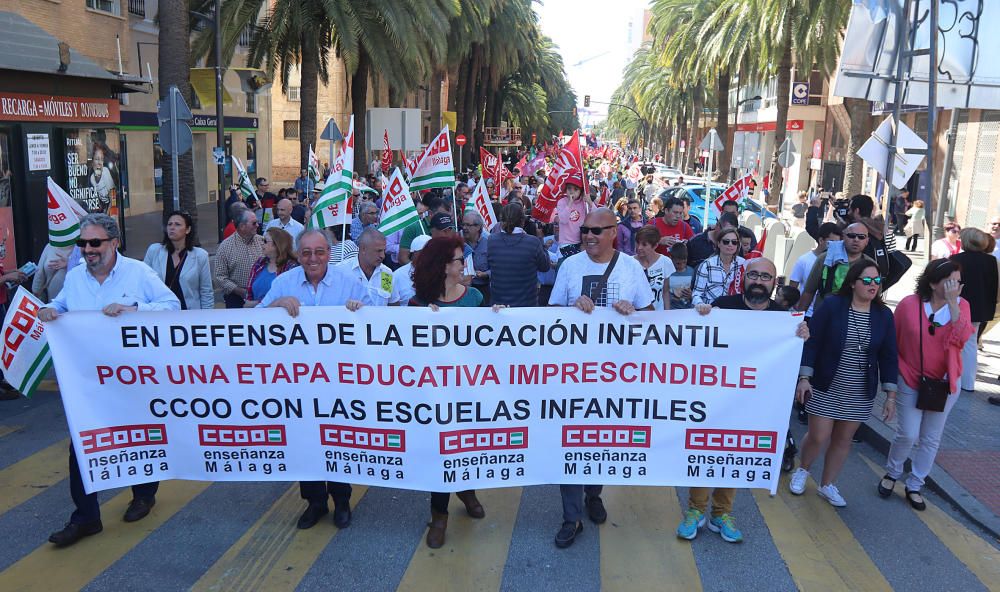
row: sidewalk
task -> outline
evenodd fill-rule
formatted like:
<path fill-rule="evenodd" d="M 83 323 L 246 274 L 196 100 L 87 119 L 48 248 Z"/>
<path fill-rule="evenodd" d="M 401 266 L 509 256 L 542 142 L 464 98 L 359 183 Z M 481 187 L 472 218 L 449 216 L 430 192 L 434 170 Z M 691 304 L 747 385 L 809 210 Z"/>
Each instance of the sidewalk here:
<path fill-rule="evenodd" d="M 984 351 L 979 351 L 976 393 L 963 392 L 948 418 L 934 468 L 928 478 L 928 486 L 951 502 L 972 520 L 1000 539 L 1000 407 L 988 404 L 987 397 L 1000 395 L 1000 332 L 995 329 L 983 336 Z M 895 422 L 888 424 L 880 420 L 884 395 L 879 394 L 873 415 L 859 433 L 883 453 L 887 453 L 894 434 Z M 914 264 L 905 277 L 887 292 L 886 302 L 891 306 L 912 292 L 915 282 L 927 262 L 922 254 L 910 254 Z"/>

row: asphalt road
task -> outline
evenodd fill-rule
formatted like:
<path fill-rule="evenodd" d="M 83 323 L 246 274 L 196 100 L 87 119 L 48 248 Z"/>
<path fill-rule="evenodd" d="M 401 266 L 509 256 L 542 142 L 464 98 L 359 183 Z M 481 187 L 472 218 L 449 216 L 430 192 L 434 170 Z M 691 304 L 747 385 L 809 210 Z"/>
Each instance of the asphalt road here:
<path fill-rule="evenodd" d="M 601 527 L 588 523 L 574 546 L 562 551 L 551 543 L 562 519 L 557 486 L 544 486 L 481 491 L 488 517 L 477 521 L 466 517 L 454 497 L 446 546 L 433 552 L 422 544 L 429 513 L 428 493 L 356 486 L 354 522 L 339 533 L 328 518 L 309 531 L 297 531 L 293 525 L 304 506 L 294 483 L 163 483 L 153 513 L 141 522 L 126 525 L 119 519 L 131 495 L 121 489 L 101 493 L 105 532 L 61 551 L 46 543 L 49 533 L 62 527 L 72 509 L 66 476 L 67 428 L 57 393 L 48 391 L 30 401 L 0 402 L 0 590 L 165 590 L 545 590 L 582 592 L 592 590 L 1000 590 L 1000 547 L 930 491 L 926 495 L 931 508 L 917 514 L 898 496 L 884 501 L 874 494 L 883 458 L 865 444 L 856 445 L 837 484 L 850 505 L 837 511 L 816 495 L 814 482 L 801 498 L 788 494 L 784 479 L 779 495 L 771 499 L 766 491 L 739 491 L 734 511 L 746 542 L 733 546 L 705 528 L 690 544 L 673 536 L 687 493 L 683 488 L 608 487 L 604 494 L 610 520 Z"/>

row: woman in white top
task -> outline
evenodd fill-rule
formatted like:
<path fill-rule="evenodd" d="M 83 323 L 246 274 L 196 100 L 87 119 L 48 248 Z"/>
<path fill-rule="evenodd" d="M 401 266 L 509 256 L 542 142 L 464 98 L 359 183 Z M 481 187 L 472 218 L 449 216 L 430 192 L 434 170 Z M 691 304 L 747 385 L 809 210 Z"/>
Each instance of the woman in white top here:
<path fill-rule="evenodd" d="M 205 250 L 194 246 L 191 234 L 193 220 L 188 212 L 176 211 L 169 215 L 162 243 L 151 244 L 143 260 L 180 300 L 182 310 L 214 308 L 214 295 L 208 255 Z"/>
<path fill-rule="evenodd" d="M 738 269 L 744 265 L 745 260 L 737 255 L 741 247 L 740 236 L 736 228 L 727 227 L 716 232 L 716 242 L 717 254 L 703 261 L 696 269 L 692 290 L 692 301 L 693 305 L 704 304 L 712 304 L 718 297 L 736 293 L 736 279 L 739 274 Z"/>
<path fill-rule="evenodd" d="M 944 224 L 943 228 L 945 236 L 933 242 L 931 246 L 931 260 L 946 258 L 959 253 L 962 251 L 962 244 L 960 238 L 961 226 L 954 222 L 949 222 Z"/>
<path fill-rule="evenodd" d="M 669 257 L 660 254 L 655 251 L 661 238 L 659 232 L 654 226 L 646 225 L 637 231 L 635 241 L 636 259 L 641 265 L 654 296 L 653 310 L 670 310 L 669 279 L 676 270 L 674 263 Z"/>
<path fill-rule="evenodd" d="M 912 206 L 905 212 L 905 216 L 908 217 L 908 221 L 904 228 L 907 238 L 905 247 L 907 251 L 912 251 L 916 249 L 917 243 L 920 237 L 924 232 L 925 215 L 924 204 L 923 200 L 915 200 Z"/>

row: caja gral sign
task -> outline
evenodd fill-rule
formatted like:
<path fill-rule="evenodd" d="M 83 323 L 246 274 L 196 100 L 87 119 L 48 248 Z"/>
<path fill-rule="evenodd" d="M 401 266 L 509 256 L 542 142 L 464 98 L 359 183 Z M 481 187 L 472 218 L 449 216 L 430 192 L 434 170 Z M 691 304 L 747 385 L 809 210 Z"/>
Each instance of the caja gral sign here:
<path fill-rule="evenodd" d="M 772 453 L 776 452 L 776 443 L 777 433 L 772 431 L 732 430 L 720 429 L 686 429 L 685 448 L 691 450 L 706 450 L 736 452 L 751 452 Z"/>
<path fill-rule="evenodd" d="M 167 444 L 167 434 L 165 424 L 143 424 L 141 425 L 123 425 L 84 431 L 80 432 L 81 443 L 83 452 L 88 454 L 124 448 Z"/>

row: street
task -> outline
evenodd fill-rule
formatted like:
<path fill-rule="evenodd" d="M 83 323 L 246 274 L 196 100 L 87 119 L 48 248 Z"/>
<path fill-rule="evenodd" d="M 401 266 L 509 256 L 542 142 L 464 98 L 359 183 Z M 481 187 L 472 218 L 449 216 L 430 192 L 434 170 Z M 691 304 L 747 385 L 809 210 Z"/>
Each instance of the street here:
<path fill-rule="evenodd" d="M 339 590 L 908 590 L 1000 590 L 1000 545 L 927 489 L 928 510 L 920 514 L 907 507 L 898 484 L 895 497 L 883 501 L 874 492 L 884 458 L 867 444 L 856 444 L 838 483 L 849 505 L 838 511 L 815 494 L 815 481 L 800 498 L 787 492 L 787 474 L 776 498 L 761 490 L 739 492 L 734 511 L 746 542 L 733 546 L 704 527 L 693 544 L 674 537 L 687 490 L 667 487 L 608 487 L 603 494 L 610 517 L 603 526 L 588 523 L 572 548 L 559 550 L 551 542 L 561 518 L 557 486 L 487 490 L 479 492 L 488 516 L 479 522 L 467 517 L 454 496 L 446 545 L 434 552 L 423 543 L 428 517 L 428 494 L 422 492 L 355 487 L 353 525 L 339 533 L 328 517 L 311 530 L 296 530 L 295 521 L 304 507 L 296 484 L 163 482 L 151 515 L 135 524 L 120 521 L 131 492 L 121 489 L 100 493 L 105 531 L 66 549 L 55 549 L 45 539 L 62 526 L 72 509 L 67 476 L 67 428 L 54 381 L 48 380 L 34 399 L 0 403 L 0 538 L 0 590 L 329 590 L 333 582 Z M 793 420 L 793 432 L 800 439 L 804 428 Z"/>

